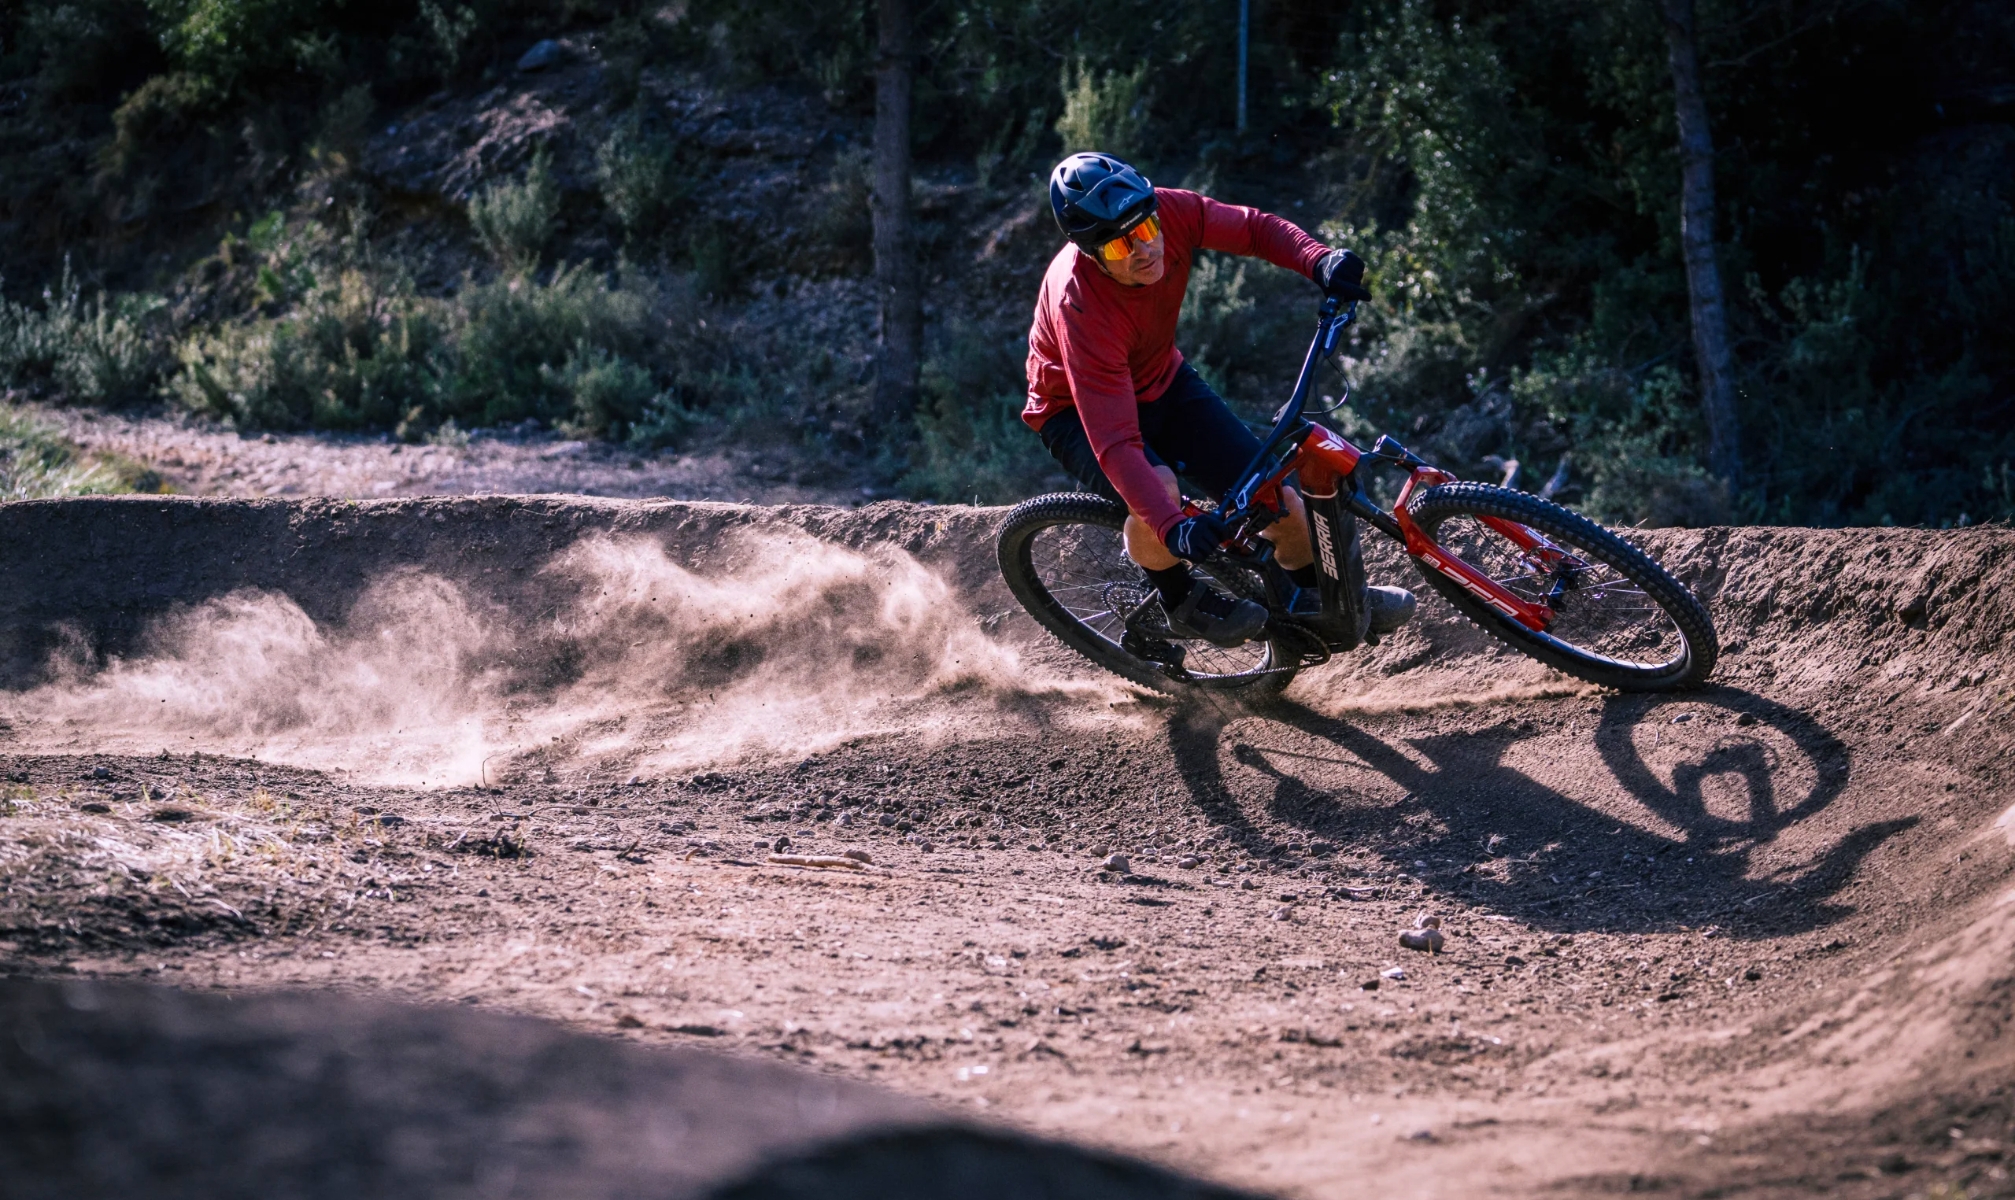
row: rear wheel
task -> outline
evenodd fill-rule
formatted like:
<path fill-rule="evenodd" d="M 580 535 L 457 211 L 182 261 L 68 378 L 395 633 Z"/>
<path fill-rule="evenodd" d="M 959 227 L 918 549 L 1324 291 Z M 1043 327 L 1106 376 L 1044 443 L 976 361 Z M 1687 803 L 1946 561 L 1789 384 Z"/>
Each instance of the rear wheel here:
<path fill-rule="evenodd" d="M 1127 513 L 1123 505 L 1095 495 L 1070 493 L 1036 497 L 1012 509 L 997 539 L 997 554 L 1005 581 L 1025 610 L 1066 645 L 1102 667 L 1143 686 L 1179 694 L 1195 688 L 1257 696 L 1275 694 L 1286 685 L 1302 662 L 1293 633 L 1269 631 L 1239 647 L 1224 649 L 1202 640 L 1180 640 L 1170 631 L 1156 593 L 1125 552 L 1122 531 Z M 1263 583 L 1235 567 L 1212 572 L 1228 590 L 1265 602 Z"/>
<path fill-rule="evenodd" d="M 1556 617 L 1545 632 L 1532 630 L 1479 600 L 1454 580 L 1417 558 L 1415 563 L 1429 583 L 1455 607 L 1500 640 L 1568 674 L 1604 686 L 1633 691 L 1672 690 L 1704 682 L 1718 658 L 1718 643 L 1709 615 L 1698 599 L 1645 553 L 1586 518 L 1531 494 L 1481 484 L 1457 483 L 1427 489 L 1412 500 L 1407 509 L 1419 527 L 1442 547 L 1525 601 L 1552 606 Z M 1482 516 L 1512 521 L 1536 531 L 1569 555 L 1551 566 L 1538 560 L 1504 534 L 1481 521 Z"/>

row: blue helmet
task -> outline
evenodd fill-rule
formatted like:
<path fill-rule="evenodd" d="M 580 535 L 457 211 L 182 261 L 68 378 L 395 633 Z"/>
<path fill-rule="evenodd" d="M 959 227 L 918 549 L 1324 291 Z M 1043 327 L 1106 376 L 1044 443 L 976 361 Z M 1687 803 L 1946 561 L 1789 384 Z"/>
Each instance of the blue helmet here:
<path fill-rule="evenodd" d="M 1083 249 L 1095 252 L 1099 246 L 1122 236 L 1157 211 L 1157 202 L 1152 183 L 1127 163 L 1111 155 L 1094 152 L 1073 154 L 1055 167 L 1048 182 L 1052 212 L 1063 235 Z"/>

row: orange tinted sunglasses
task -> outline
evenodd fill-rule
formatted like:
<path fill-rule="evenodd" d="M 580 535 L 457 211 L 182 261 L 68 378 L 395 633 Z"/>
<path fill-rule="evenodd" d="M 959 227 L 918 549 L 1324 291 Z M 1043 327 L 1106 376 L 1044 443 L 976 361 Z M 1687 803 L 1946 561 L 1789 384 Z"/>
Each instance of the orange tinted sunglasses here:
<path fill-rule="evenodd" d="M 1123 236 L 1103 244 L 1100 248 L 1101 257 L 1107 262 L 1114 262 L 1127 258 L 1131 252 L 1130 242 L 1137 241 L 1145 245 L 1160 236 L 1161 228 L 1157 217 L 1149 216 Z"/>

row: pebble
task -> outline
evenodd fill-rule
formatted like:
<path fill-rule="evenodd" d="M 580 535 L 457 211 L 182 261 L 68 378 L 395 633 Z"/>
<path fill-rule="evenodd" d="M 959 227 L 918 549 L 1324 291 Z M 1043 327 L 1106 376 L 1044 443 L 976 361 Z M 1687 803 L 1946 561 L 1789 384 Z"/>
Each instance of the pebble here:
<path fill-rule="evenodd" d="M 1744 712 L 1738 715 L 1735 723 L 1739 726 L 1751 726 L 1755 724 L 1757 719 L 1752 713 Z"/>
<path fill-rule="evenodd" d="M 1103 858 L 1112 852 L 1105 843 L 1097 843 L 1092 846 L 1089 851 L 1090 855 L 1097 858 Z"/>
<path fill-rule="evenodd" d="M 776 852 L 782 852 L 788 850 L 792 844 L 790 836 L 779 836 L 770 844 L 769 848 Z"/>
<path fill-rule="evenodd" d="M 1202 860 L 1194 855 L 1188 855 L 1178 860 L 1177 867 L 1184 869 L 1192 869 L 1202 864 Z"/>
<path fill-rule="evenodd" d="M 1402 932 L 1398 940 L 1403 948 L 1430 953 L 1438 953 L 1442 950 L 1445 940 L 1440 931 L 1435 929 L 1425 929 Z"/>
<path fill-rule="evenodd" d="M 1131 865 L 1129 860 L 1124 854 L 1112 853 L 1102 859 L 1100 865 L 1101 869 L 1123 875 L 1131 874 Z"/>
<path fill-rule="evenodd" d="M 542 70 L 560 63 L 564 56 L 564 50 L 556 41 L 549 39 L 542 39 L 529 48 L 516 63 L 516 68 L 523 72 L 533 72 Z"/>
<path fill-rule="evenodd" d="M 1493 834 L 1488 837 L 1486 845 L 1486 852 L 1494 856 L 1500 854 L 1500 849 L 1507 839 L 1503 835 Z"/>
<path fill-rule="evenodd" d="M 1292 911 L 1290 907 L 1282 906 L 1274 911 L 1271 915 L 1272 920 L 1285 922 L 1292 920 Z"/>
<path fill-rule="evenodd" d="M 842 857 L 848 858 L 866 865 L 871 865 L 873 861 L 869 852 L 858 849 L 850 849 L 842 852 Z"/>
<path fill-rule="evenodd" d="M 1379 989 L 1380 985 L 1380 981 L 1377 977 L 1363 981 L 1359 986 L 1362 990 L 1371 991 L 1375 991 Z"/>
<path fill-rule="evenodd" d="M 885 828 L 893 827 L 897 823 L 897 819 L 893 814 L 883 813 L 878 818 L 878 824 Z"/>
<path fill-rule="evenodd" d="M 109 779 L 111 775 L 110 770 L 104 766 L 100 765 L 94 767 L 91 773 L 91 778 L 95 780 L 102 780 Z"/>
<path fill-rule="evenodd" d="M 1239 886 L 1242 890 L 1258 890 L 1258 886 L 1253 880 L 1248 878 L 1240 881 Z"/>
<path fill-rule="evenodd" d="M 1382 979 L 1401 981 L 1407 978 L 1406 972 L 1403 968 L 1395 966 L 1384 970 L 1380 974 Z"/>
<path fill-rule="evenodd" d="M 854 826 L 855 821 L 853 812 L 842 812 L 837 819 L 837 823 L 841 828 Z"/>

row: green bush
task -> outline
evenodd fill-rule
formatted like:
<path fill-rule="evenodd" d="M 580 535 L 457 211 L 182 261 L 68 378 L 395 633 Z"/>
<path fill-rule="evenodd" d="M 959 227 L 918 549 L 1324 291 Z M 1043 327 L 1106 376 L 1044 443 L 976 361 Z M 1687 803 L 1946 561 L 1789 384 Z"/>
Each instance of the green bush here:
<path fill-rule="evenodd" d="M 567 415 L 559 425 L 569 436 L 598 438 L 621 434 L 643 420 L 659 393 L 648 370 L 605 349 L 581 341 L 560 369 L 542 368 L 553 388 L 567 400 Z"/>
<path fill-rule="evenodd" d="M 383 281 L 354 266 L 317 281 L 287 318 L 225 325 L 213 333 L 193 335 L 178 348 L 179 371 L 170 383 L 170 393 L 187 407 L 243 428 L 307 428 L 352 429 L 407 427 L 415 435 L 439 420 L 452 375 L 454 355 L 441 305 L 416 297 L 402 280 Z"/>
<path fill-rule="evenodd" d="M 1132 159 L 1147 149 L 1149 97 L 1147 85 L 1149 66 L 1143 62 L 1129 72 L 1108 71 L 1098 75 L 1080 57 L 1067 68 L 1062 82 L 1064 109 L 1055 126 L 1065 152 L 1100 151 Z"/>
<path fill-rule="evenodd" d="M 468 217 L 481 243 L 503 269 L 520 274 L 534 270 L 554 231 L 560 203 L 559 187 L 552 175 L 549 155 L 543 148 L 534 154 L 523 181 L 494 184 L 480 191 L 468 205 Z"/>
<path fill-rule="evenodd" d="M 573 395 L 551 368 L 580 358 L 582 347 L 640 361 L 647 357 L 656 295 L 646 282 L 608 278 L 583 267 L 562 267 L 545 283 L 521 276 L 465 286 L 453 302 L 458 363 L 447 410 L 469 425 L 491 425 L 531 418 L 547 421 L 567 420 L 572 412 Z"/>
<path fill-rule="evenodd" d="M 954 327 L 926 363 L 922 375 L 914 445 L 899 484 L 908 494 L 947 502 L 1007 503 L 1068 484 L 1058 466 L 1020 417 L 1027 395 L 1016 386 L 1023 373 L 1016 351 L 1025 351 L 1025 340 L 990 337 L 971 327 Z"/>
<path fill-rule="evenodd" d="M 57 287 L 44 292 L 42 309 L 0 299 L 0 381 L 12 386 L 50 386 L 63 402 L 122 405 L 149 398 L 167 366 L 160 316 L 165 305 L 158 297 L 137 294 L 110 298 L 102 291 L 87 302 L 67 266 Z"/>
<path fill-rule="evenodd" d="M 691 194 L 691 185 L 682 173 L 675 149 L 668 139 L 648 132 L 639 120 L 632 119 L 619 123 L 597 150 L 597 173 L 604 202 L 622 226 L 629 241 L 641 245 L 658 240 L 675 218 L 681 205 Z"/>

